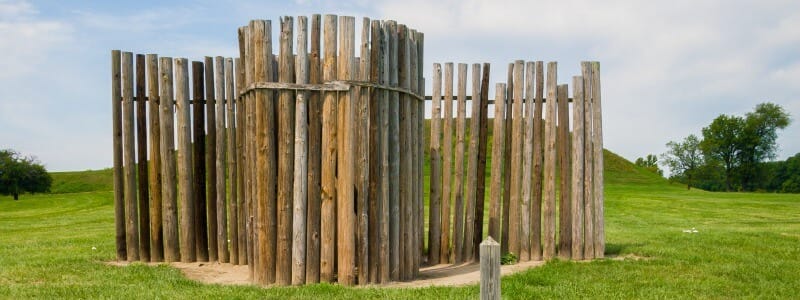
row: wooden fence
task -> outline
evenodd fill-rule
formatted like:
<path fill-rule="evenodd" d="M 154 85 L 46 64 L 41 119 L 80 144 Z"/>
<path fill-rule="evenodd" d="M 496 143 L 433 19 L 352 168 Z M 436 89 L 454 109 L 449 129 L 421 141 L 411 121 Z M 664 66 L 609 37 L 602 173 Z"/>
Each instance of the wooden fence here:
<path fill-rule="evenodd" d="M 187 262 L 204 261 L 248 265 L 253 283 L 286 285 L 336 281 L 345 285 L 414 280 L 422 265 L 475 261 L 483 232 L 488 149 L 489 63 L 472 67 L 472 113 L 467 140 L 466 93 L 467 65 L 458 64 L 458 111 L 453 139 L 453 64 L 446 64 L 443 82 L 440 65 L 434 63 L 431 132 L 424 127 L 423 34 L 394 21 L 362 20 L 361 39 L 356 39 L 355 18 L 344 16 L 281 17 L 277 41 L 272 41 L 272 21 L 254 20 L 239 29 L 239 58 L 207 57 L 200 62 L 112 50 L 112 91 L 114 174 L 117 260 Z M 543 227 L 544 259 L 554 256 L 556 229 L 560 237 L 560 256 L 577 258 L 602 257 L 602 138 L 600 118 L 599 64 L 583 63 L 583 76 L 574 78 L 574 133 L 569 141 L 567 87 L 555 84 L 555 62 L 548 66 L 547 97 L 547 118 L 543 118 L 544 84 L 541 62 L 527 64 L 526 73 L 520 60 L 509 71 L 509 86 L 498 84 L 495 104 L 489 211 L 489 235 L 502 240 L 503 250 L 518 253 L 522 260 L 540 259 L 540 232 Z M 425 159 L 431 159 L 430 191 L 425 191 Z M 425 137 L 430 134 L 430 150 L 426 153 Z M 558 188 L 560 197 L 557 201 L 555 182 L 567 184 Z M 430 198 L 427 221 L 425 199 Z"/>

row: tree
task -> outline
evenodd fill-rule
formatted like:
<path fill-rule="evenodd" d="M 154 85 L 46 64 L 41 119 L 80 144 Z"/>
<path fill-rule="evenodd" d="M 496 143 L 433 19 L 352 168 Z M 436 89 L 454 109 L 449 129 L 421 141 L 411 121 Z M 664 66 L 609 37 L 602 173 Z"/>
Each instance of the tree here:
<path fill-rule="evenodd" d="M 780 106 L 772 103 L 767 103 L 758 104 L 753 112 L 747 113 L 744 120 L 744 125 L 739 138 L 739 151 L 738 153 L 740 182 L 744 190 L 753 191 L 757 185 L 758 178 L 763 178 L 762 174 L 762 162 L 769 160 L 774 159 L 777 151 L 777 130 L 786 128 L 790 122 L 789 114 Z"/>
<path fill-rule="evenodd" d="M 714 119 L 710 125 L 702 129 L 703 140 L 699 143 L 699 147 L 709 160 L 715 160 L 720 162 L 724 168 L 725 172 L 725 190 L 729 192 L 732 188 L 733 171 L 739 166 L 740 139 L 744 124 L 744 119 L 737 116 L 728 116 L 723 114 Z"/>
<path fill-rule="evenodd" d="M 30 193 L 36 193 L 49 192 L 52 183 L 52 179 L 50 175 L 43 166 L 34 157 L 24 157 L 12 150 L 8 149 L 6 150 L 0 150 L 0 194 L 5 195 L 12 195 L 14 200 L 18 200 L 20 194 L 27 192 Z"/>
<path fill-rule="evenodd" d="M 693 178 L 697 170 L 703 163 L 703 158 L 700 149 L 700 142 L 696 136 L 692 134 L 687 137 L 681 142 L 670 141 L 666 144 L 668 151 L 661 155 L 663 164 L 670 168 L 673 177 L 682 177 L 686 179 L 687 189 L 691 189 L 693 182 Z"/>
<path fill-rule="evenodd" d="M 640 157 L 635 161 L 635 165 L 642 167 L 660 175 L 663 176 L 663 171 L 658 167 L 658 163 L 657 156 L 652 154 L 648 154 L 645 158 Z"/>

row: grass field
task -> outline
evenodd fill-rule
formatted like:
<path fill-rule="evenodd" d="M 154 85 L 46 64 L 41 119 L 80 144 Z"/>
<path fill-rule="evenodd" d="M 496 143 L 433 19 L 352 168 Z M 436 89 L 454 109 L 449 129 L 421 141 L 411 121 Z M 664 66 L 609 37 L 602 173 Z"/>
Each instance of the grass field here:
<path fill-rule="evenodd" d="M 606 152 L 606 209 L 607 255 L 628 258 L 599 260 L 586 263 L 552 261 L 541 267 L 503 278 L 502 285 L 503 296 L 510 299 L 555 298 L 796 298 L 800 296 L 800 194 L 713 193 L 697 190 L 687 191 L 682 185 L 670 184 L 658 176 L 633 165 L 612 153 Z M 294 288 L 268 288 L 207 285 L 186 280 L 177 270 L 166 266 L 150 267 L 139 264 L 127 267 L 111 267 L 103 263 L 114 259 L 114 226 L 110 170 L 54 173 L 53 193 L 45 195 L 22 195 L 19 201 L 0 196 L 0 298 L 283 298 L 361 299 L 366 298 L 417 299 L 475 299 L 478 294 L 478 287 L 401 289 L 351 288 L 325 284 Z M 698 233 L 683 233 L 695 227 Z"/>

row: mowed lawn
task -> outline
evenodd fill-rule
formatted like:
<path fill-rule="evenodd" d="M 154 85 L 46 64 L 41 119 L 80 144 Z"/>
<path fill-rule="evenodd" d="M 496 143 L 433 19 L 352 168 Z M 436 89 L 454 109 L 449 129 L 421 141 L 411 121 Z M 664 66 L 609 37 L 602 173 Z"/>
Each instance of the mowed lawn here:
<path fill-rule="evenodd" d="M 542 267 L 502 278 L 502 297 L 512 299 L 553 298 L 783 298 L 800 298 L 800 194 L 716 193 L 686 189 L 636 167 L 612 153 L 606 152 L 606 221 L 607 255 L 616 258 L 584 262 L 553 261 Z M 54 194 L 44 195 L 23 195 L 19 201 L 0 196 L 0 298 L 226 298 L 272 298 L 347 299 L 379 298 L 408 299 L 475 299 L 479 291 L 477 286 L 449 288 L 437 287 L 412 289 L 350 288 L 326 284 L 302 287 L 261 288 L 257 287 L 206 285 L 185 279 L 180 272 L 167 266 L 151 267 L 139 264 L 127 267 L 106 266 L 106 262 L 114 259 L 114 225 L 110 170 L 85 172 L 55 173 Z M 694 227 L 698 233 L 683 233 Z"/>

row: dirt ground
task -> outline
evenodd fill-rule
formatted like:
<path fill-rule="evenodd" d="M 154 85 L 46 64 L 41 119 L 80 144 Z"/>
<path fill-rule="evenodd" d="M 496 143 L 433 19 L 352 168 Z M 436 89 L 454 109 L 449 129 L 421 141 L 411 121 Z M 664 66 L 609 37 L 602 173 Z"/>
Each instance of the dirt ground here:
<path fill-rule="evenodd" d="M 456 286 L 478 284 L 480 277 L 479 267 L 477 263 L 456 265 L 443 264 L 421 268 L 417 280 L 406 282 L 394 282 L 380 287 L 395 288 L 408 288 L 434 286 Z M 190 280 L 211 284 L 234 285 L 250 285 L 248 266 L 237 266 L 229 264 L 200 262 L 190 263 L 173 262 L 168 264 L 178 269 Z M 516 264 L 500 266 L 502 275 L 507 275 L 543 265 L 544 261 L 530 261 Z M 122 267 L 127 266 L 128 262 L 115 262 L 108 262 L 109 265 Z M 156 265 L 159 263 L 150 263 L 147 265 Z"/>

